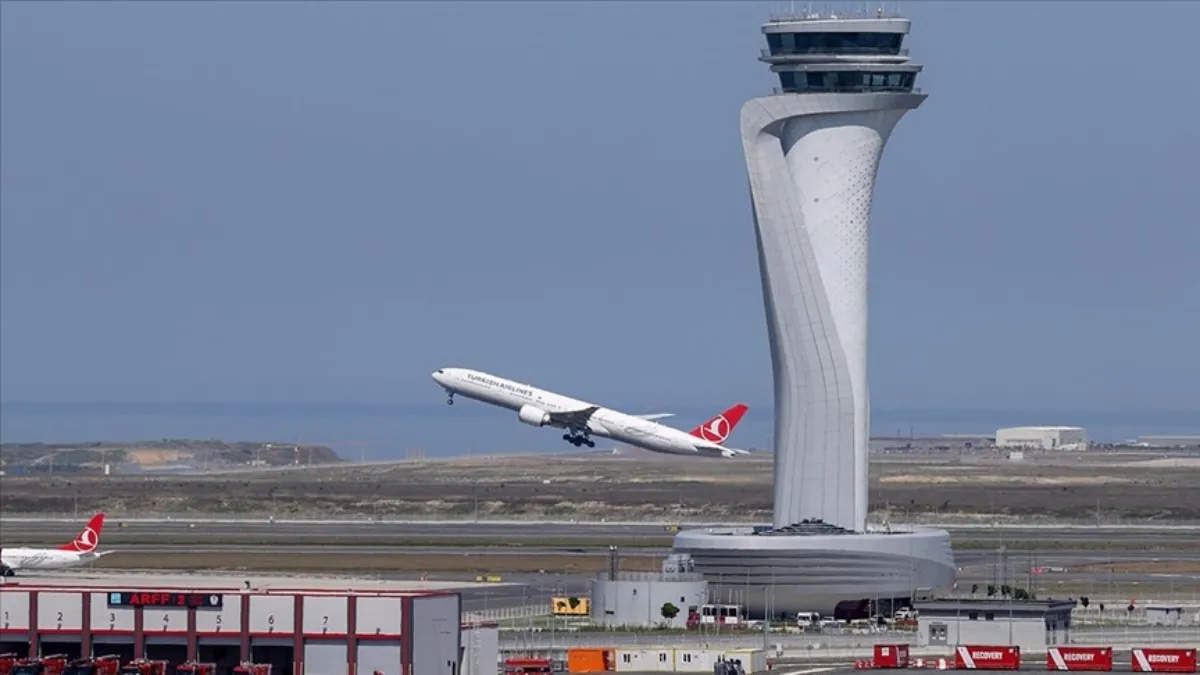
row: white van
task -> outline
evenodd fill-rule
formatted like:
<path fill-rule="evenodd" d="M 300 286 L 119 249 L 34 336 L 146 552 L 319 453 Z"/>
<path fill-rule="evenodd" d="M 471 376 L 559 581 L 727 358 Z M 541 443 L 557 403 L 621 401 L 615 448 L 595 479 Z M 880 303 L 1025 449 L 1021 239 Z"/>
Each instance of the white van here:
<path fill-rule="evenodd" d="M 799 627 L 804 628 L 811 626 L 819 626 L 821 619 L 819 613 L 813 612 L 799 612 L 796 616 L 796 622 Z"/>

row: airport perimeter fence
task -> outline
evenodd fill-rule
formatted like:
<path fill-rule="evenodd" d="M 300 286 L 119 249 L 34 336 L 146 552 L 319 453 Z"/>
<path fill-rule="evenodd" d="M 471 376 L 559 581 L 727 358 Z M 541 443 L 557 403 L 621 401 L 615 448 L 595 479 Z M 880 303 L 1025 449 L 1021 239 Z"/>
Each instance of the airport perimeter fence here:
<path fill-rule="evenodd" d="M 1196 626 L 1200 632 L 1200 598 L 1194 591 L 1190 596 L 1180 595 L 1161 600 L 1148 600 L 1141 606 L 1136 605 L 1132 612 L 1128 610 L 1127 600 L 1092 600 L 1087 608 L 1076 606 L 1072 612 L 1072 621 L 1076 627 L 1111 627 L 1116 628 L 1131 627 L 1136 628 L 1162 626 Z M 1165 616 L 1161 609 L 1150 613 L 1145 605 L 1178 610 L 1174 616 Z M 1101 603 L 1106 607 L 1102 612 L 1098 607 Z"/>
<path fill-rule="evenodd" d="M 916 643 L 918 638 L 912 633 L 883 633 L 871 635 L 847 636 L 812 635 L 771 632 L 767 633 L 749 631 L 720 633 L 678 632 L 674 631 L 566 632 L 501 630 L 500 645 L 505 651 L 544 651 L 575 647 L 640 647 L 647 648 L 663 646 L 735 649 L 740 648 L 759 648 L 780 649 L 789 654 L 818 658 L 838 657 L 871 650 L 875 644 Z M 1083 645 L 1106 645 L 1121 649 L 1150 645 L 1193 645 L 1200 642 L 1200 629 L 1193 627 L 1072 630 L 1068 644 Z M 997 621 L 997 630 L 1003 632 L 1003 622 Z"/>
<path fill-rule="evenodd" d="M 765 520 L 724 517 L 717 519 L 673 518 L 659 514 L 641 518 L 625 516 L 615 519 L 588 517 L 571 518 L 567 517 L 549 518 L 541 514 L 484 515 L 418 514 L 389 515 L 345 514 L 282 514 L 275 517 L 261 513 L 186 513 L 143 511 L 132 512 L 110 511 L 106 513 L 110 520 L 144 521 L 219 522 L 281 522 L 394 523 L 458 523 L 473 522 L 486 523 L 603 524 L 614 526 L 625 524 L 694 527 L 712 524 L 716 521 L 733 526 L 761 525 Z M 1200 519 L 1157 519 L 1153 520 L 1104 517 L 1059 518 L 987 515 L 942 513 L 930 514 L 913 513 L 887 521 L 893 528 L 914 525 L 985 531 L 989 529 L 1122 528 L 1159 529 L 1200 529 Z M 91 514 L 77 512 L 39 513 L 0 512 L 0 519 L 18 521 L 76 521 Z M 877 512 L 868 521 L 871 526 L 882 526 L 885 521 Z"/>

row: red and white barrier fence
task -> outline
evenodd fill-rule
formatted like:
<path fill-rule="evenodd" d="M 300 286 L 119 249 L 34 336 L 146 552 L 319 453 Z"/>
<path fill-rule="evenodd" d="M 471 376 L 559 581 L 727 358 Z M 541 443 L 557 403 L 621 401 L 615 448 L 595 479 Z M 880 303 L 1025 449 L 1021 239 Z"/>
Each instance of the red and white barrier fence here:
<path fill-rule="evenodd" d="M 1113 671 L 1113 651 L 1111 647 L 1097 647 L 1065 646 L 1063 647 L 1052 647 L 1047 650 L 1047 670 L 1072 671 Z"/>
<path fill-rule="evenodd" d="M 999 646 L 970 645 L 966 646 L 958 646 L 955 651 L 955 669 L 1020 670 L 1021 660 L 1021 655 L 1019 647 L 1013 646 Z"/>
<path fill-rule="evenodd" d="M 1022 661 L 1020 647 L 1008 645 L 968 645 L 955 647 L 954 658 L 910 658 L 910 646 L 906 644 L 875 644 L 873 660 L 855 660 L 851 665 L 856 669 L 879 669 L 916 668 L 972 670 L 1020 670 Z M 1109 646 L 1061 646 L 1047 648 L 1047 671 L 1073 671 L 1112 672 L 1114 668 L 1114 649 Z M 1132 671 L 1142 673 L 1198 673 L 1198 658 L 1200 654 L 1197 649 L 1156 647 L 1152 648 L 1135 648 L 1131 650 Z"/>
<path fill-rule="evenodd" d="M 1197 650 L 1180 648 L 1136 648 L 1131 650 L 1131 663 L 1133 672 L 1184 673 L 1197 673 Z"/>

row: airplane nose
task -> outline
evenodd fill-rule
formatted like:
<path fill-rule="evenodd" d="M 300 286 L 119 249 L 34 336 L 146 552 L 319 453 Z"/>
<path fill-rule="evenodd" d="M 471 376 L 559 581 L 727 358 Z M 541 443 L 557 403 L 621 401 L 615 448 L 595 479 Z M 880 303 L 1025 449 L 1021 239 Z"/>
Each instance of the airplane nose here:
<path fill-rule="evenodd" d="M 446 377 L 442 369 L 438 369 L 431 374 L 432 379 L 439 384 L 443 383 L 443 379 Z"/>

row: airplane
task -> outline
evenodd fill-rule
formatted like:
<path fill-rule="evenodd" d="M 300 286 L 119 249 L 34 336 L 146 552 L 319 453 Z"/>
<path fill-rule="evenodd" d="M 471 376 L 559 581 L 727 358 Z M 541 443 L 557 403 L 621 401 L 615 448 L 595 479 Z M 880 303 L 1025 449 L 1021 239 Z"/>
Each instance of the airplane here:
<path fill-rule="evenodd" d="M 747 405 L 740 403 L 687 432 L 653 421 L 674 415 L 668 413 L 631 415 L 479 371 L 459 368 L 443 368 L 433 372 L 431 377 L 448 392 L 448 404 L 452 405 L 456 395 L 516 411 L 519 422 L 537 427 L 545 426 L 567 430 L 562 438 L 573 445 L 595 447 L 592 435 L 659 453 L 724 458 L 731 458 L 749 454 L 746 450 L 729 448 L 722 445 L 748 409 Z"/>
<path fill-rule="evenodd" d="M 51 549 L 22 547 L 0 549 L 0 576 L 11 577 L 19 570 L 57 570 L 86 565 L 112 552 L 113 551 L 96 552 L 105 517 L 105 513 L 97 513 L 71 542 Z"/>

